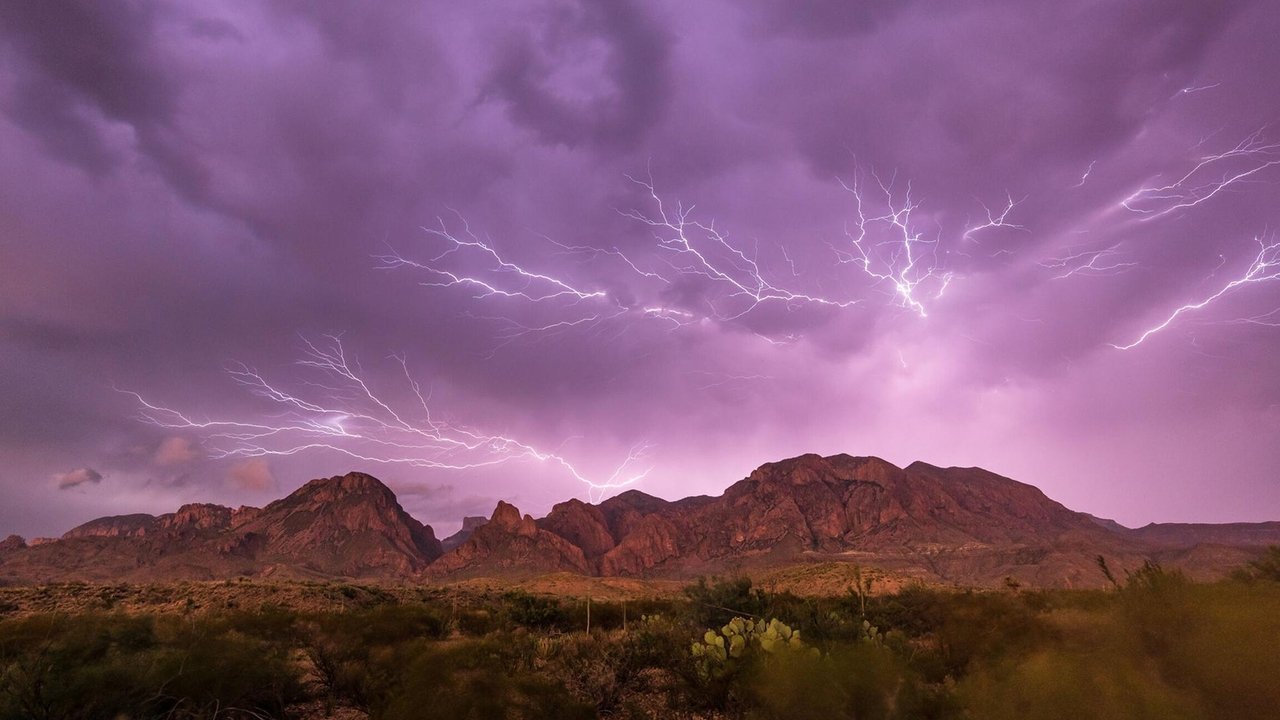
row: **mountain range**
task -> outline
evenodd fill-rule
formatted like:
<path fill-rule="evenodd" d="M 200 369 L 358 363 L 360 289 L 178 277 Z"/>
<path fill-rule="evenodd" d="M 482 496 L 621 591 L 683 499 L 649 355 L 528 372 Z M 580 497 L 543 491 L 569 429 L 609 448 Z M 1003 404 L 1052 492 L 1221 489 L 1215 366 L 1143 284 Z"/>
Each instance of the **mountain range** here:
<path fill-rule="evenodd" d="M 1154 524 L 1135 529 L 1068 509 L 1032 486 L 977 468 L 941 468 L 917 461 L 902 469 L 875 457 L 809 455 L 764 465 L 720 494 L 668 501 L 631 489 L 595 505 L 573 499 L 555 505 L 545 517 L 535 519 L 501 500 L 489 518 L 466 518 L 460 532 L 440 542 L 432 530 L 405 512 L 390 489 L 374 477 L 358 472 L 310 481 L 286 497 L 260 508 L 191 504 L 160 516 L 137 514 L 99 518 L 68 531 L 61 538 L 26 541 L 14 535 L 0 543 L 0 584 L 25 584 L 58 581 L 150 581 L 252 577 L 303 579 L 356 578 L 439 583 L 485 576 L 512 579 L 562 572 L 605 577 L 678 578 L 817 563 L 855 564 L 901 578 L 946 585 L 989 587 L 1009 582 L 1038 587 L 1099 587 L 1107 582 L 1096 560 L 1102 555 L 1117 574 L 1152 559 L 1206 579 L 1222 576 L 1280 540 L 1280 522 L 1212 525 Z"/>

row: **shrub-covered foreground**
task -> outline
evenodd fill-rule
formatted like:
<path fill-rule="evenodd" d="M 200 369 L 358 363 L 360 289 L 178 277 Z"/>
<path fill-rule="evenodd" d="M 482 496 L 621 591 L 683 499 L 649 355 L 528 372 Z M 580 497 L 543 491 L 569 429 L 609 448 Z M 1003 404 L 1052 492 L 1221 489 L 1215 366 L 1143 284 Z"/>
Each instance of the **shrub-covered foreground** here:
<path fill-rule="evenodd" d="M 683 599 L 591 604 L 588 634 L 586 601 L 509 593 L 484 596 L 425 592 L 412 602 L 390 596 L 341 612 L 300 611 L 271 606 L 147 614 L 112 612 L 0 616 L 0 719 L 221 718 L 685 718 L 1277 718 L 1280 709 L 1280 583 L 1261 565 L 1229 582 L 1197 585 L 1153 565 L 1130 575 L 1112 591 L 948 592 L 916 588 L 881 596 L 851 590 L 846 597 L 815 599 L 763 592 L 744 579 L 689 586 Z"/>

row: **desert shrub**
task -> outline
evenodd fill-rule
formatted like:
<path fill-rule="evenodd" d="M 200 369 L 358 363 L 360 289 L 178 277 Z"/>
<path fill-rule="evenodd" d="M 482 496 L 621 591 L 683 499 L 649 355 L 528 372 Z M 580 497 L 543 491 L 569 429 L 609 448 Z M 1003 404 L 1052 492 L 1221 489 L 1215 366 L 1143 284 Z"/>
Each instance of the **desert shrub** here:
<path fill-rule="evenodd" d="M 267 605 L 257 610 L 244 610 L 237 607 L 205 617 L 204 622 L 214 625 L 225 631 L 233 630 L 255 638 L 275 643 L 296 644 L 298 632 L 296 625 L 298 613 L 278 606 Z"/>
<path fill-rule="evenodd" d="M 642 667 L 631 653 L 627 643 L 619 637 L 597 632 L 592 635 L 581 634 L 540 639 L 539 665 L 564 686 L 576 700 L 591 707 L 598 714 L 611 714 L 619 708 L 626 693 L 636 686 Z"/>
<path fill-rule="evenodd" d="M 921 585 L 908 585 L 895 594 L 869 597 L 866 602 L 868 620 L 879 627 L 898 630 L 910 637 L 920 637 L 934 632 L 941 626 L 951 596 L 956 594 L 928 589 Z"/>
<path fill-rule="evenodd" d="M 211 627 L 174 621 L 173 627 L 163 630 L 166 648 L 155 657 L 150 671 L 155 689 L 155 706 L 166 717 L 212 718 L 237 711 L 279 716 L 287 706 L 302 699 L 299 669 L 291 658 L 289 645 L 249 637 L 235 630 L 220 632 Z"/>
<path fill-rule="evenodd" d="M 1193 699 L 1166 684 L 1132 656 L 1122 652 L 1077 652 L 1056 648 L 1038 651 L 1016 662 L 1007 662 L 997 667 L 979 669 L 962 683 L 961 698 L 971 715 L 991 720 L 1055 720 L 1068 717 L 1126 720 L 1186 720 L 1203 717 Z"/>
<path fill-rule="evenodd" d="M 1212 585 L 1190 585 L 1176 590 L 1172 606 L 1159 607 L 1164 612 L 1145 619 L 1138 629 L 1144 648 L 1157 664 L 1163 678 L 1173 686 L 1195 693 L 1219 716 L 1247 720 L 1275 717 L 1280 704 L 1280 651 L 1275 639 L 1280 637 L 1280 590 L 1268 583 L 1253 586 L 1225 583 Z M 1126 615 L 1126 621 L 1132 622 L 1132 615 Z"/>
<path fill-rule="evenodd" d="M 608 630 L 621 629 L 623 624 L 623 612 L 621 602 L 593 600 L 590 603 L 590 627 L 594 630 Z M 583 630 L 586 626 L 588 607 L 587 601 L 583 599 L 576 599 L 571 602 L 565 612 L 565 621 L 566 627 L 575 630 Z M 638 616 L 628 609 L 629 620 L 635 620 Z"/>
<path fill-rule="evenodd" d="M 301 645 L 330 701 L 368 710 L 390 691 L 386 678 L 395 673 L 404 656 L 423 642 L 441 639 L 448 634 L 448 619 L 440 608 L 424 605 L 379 605 L 371 608 L 316 616 L 305 623 L 301 635 Z"/>
<path fill-rule="evenodd" d="M 683 592 L 690 604 L 690 614 L 694 624 L 706 627 L 719 626 L 738 616 L 761 618 L 770 613 L 770 599 L 764 591 L 754 588 L 750 578 L 742 577 L 709 581 L 704 577 L 699 577 L 696 582 L 684 588 Z"/>
<path fill-rule="evenodd" d="M 1246 567 L 1247 575 L 1252 578 L 1276 582 L 1280 582 L 1280 546 L 1268 546 L 1262 557 L 1250 562 Z"/>
<path fill-rule="evenodd" d="M 678 667 L 693 673 L 693 663 L 689 652 L 688 629 L 661 616 L 648 615 L 630 621 L 626 631 L 615 630 L 529 638 L 529 668 L 544 672 L 565 686 L 576 699 L 592 708 L 600 715 L 613 715 L 625 711 L 628 699 L 645 692 L 652 692 L 671 700 L 673 670 Z"/>
<path fill-rule="evenodd" d="M 749 717 L 780 720 L 799 717 L 856 718 L 860 720 L 888 720 L 892 718 L 938 717 L 928 711 L 926 695 L 902 661 L 886 648 L 869 643 L 841 645 L 829 653 L 785 653 L 768 656 L 755 666 L 746 683 L 750 705 Z"/>
<path fill-rule="evenodd" d="M 562 606 L 559 599 L 533 595 L 523 591 L 509 591 L 502 596 L 504 614 L 509 624 L 535 630 L 562 630 L 569 628 L 569 616 Z"/>
<path fill-rule="evenodd" d="M 288 657 L 288 647 L 250 638 L 223 625 L 172 617 L 160 619 L 88 614 L 72 617 L 42 616 L 0 623 L 0 718 L 64 719 L 126 717 L 211 718 L 218 713 L 228 717 L 251 712 L 276 716 L 301 696 L 297 670 Z"/>
<path fill-rule="evenodd" d="M 495 630 L 498 624 L 495 614 L 486 608 L 471 608 L 473 609 L 460 610 L 454 618 L 459 631 L 469 636 L 483 636 Z"/>
<path fill-rule="evenodd" d="M 526 670 L 512 668 L 507 661 L 504 648 L 495 640 L 468 640 L 423 644 L 398 674 L 389 693 L 373 709 L 372 716 L 381 720 L 425 720 L 461 718 L 596 718 L 593 709 L 575 700 L 561 684 Z"/>
<path fill-rule="evenodd" d="M 1147 561 L 1140 570 L 1129 572 L 1119 592 L 1120 606 L 1127 626 L 1137 632 L 1147 652 L 1157 655 L 1163 655 L 1200 621 L 1200 612 L 1193 601 L 1190 582 L 1181 572 L 1164 570 L 1159 564 Z"/>

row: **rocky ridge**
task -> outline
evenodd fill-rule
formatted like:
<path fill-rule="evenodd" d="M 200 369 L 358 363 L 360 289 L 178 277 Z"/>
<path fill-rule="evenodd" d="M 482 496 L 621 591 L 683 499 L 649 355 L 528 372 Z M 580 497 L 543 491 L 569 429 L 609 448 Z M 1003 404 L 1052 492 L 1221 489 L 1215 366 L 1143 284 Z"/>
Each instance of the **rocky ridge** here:
<path fill-rule="evenodd" d="M 12 582 L 76 579 L 222 578 L 231 576 L 410 578 L 443 581 L 489 576 L 521 577 L 562 571 L 585 575 L 671 578 L 806 563 L 854 563 L 931 583 L 995 587 L 1010 578 L 1028 586 L 1101 586 L 1105 581 L 1095 562 L 1100 554 L 1116 569 L 1137 567 L 1148 558 L 1174 564 L 1199 577 L 1220 576 L 1270 544 L 1280 544 L 1280 523 L 1220 525 L 1154 525 L 1134 530 L 1066 508 L 1036 488 L 977 468 L 942 468 L 918 462 L 901 469 L 875 457 L 806 455 L 762 466 L 721 494 L 668 501 L 631 489 L 596 505 L 573 499 L 555 505 L 545 517 L 537 520 L 500 501 L 490 518 L 467 518 L 461 531 L 442 542 L 401 508 L 390 488 L 361 472 L 311 481 L 288 496 L 261 508 L 190 504 L 171 514 L 104 517 L 70 530 L 59 540 L 36 545 L 15 536 L 0 542 L 0 580 Z"/>

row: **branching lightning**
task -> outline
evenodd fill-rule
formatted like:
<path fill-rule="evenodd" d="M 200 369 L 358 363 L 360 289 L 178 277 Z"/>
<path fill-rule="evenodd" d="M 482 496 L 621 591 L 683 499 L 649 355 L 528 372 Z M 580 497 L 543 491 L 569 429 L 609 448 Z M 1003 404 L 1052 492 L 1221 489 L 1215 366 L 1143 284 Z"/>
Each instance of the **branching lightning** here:
<path fill-rule="evenodd" d="M 778 244 L 776 262 L 762 262 L 758 247 L 735 242 L 714 223 L 694 218 L 695 206 L 668 200 L 658 193 L 652 181 L 629 178 L 647 193 L 648 207 L 619 212 L 653 232 L 653 253 L 644 257 L 613 247 L 570 245 L 543 238 L 561 252 L 591 262 L 606 260 L 616 264 L 634 278 L 633 288 L 620 293 L 579 284 L 568 276 L 531 269 L 501 253 L 493 243 L 478 236 L 460 217 L 461 232 L 454 232 L 443 219 L 436 228 L 423 228 L 433 238 L 444 243 L 444 249 L 427 259 L 413 259 L 393 249 L 376 257 L 382 269 L 409 269 L 425 274 L 424 287 L 471 289 L 475 298 L 511 299 L 544 309 L 538 321 L 488 316 L 505 324 L 498 339 L 504 344 L 529 335 L 587 330 L 613 321 L 644 320 L 659 322 L 674 330 L 702 321 L 727 322 L 738 320 L 761 306 L 849 308 L 865 301 L 861 298 L 816 291 L 797 285 L 804 277 L 793 248 Z M 940 298 L 956 275 L 942 268 L 938 237 L 926 238 L 913 224 L 912 213 L 918 208 L 909 186 L 900 198 L 892 185 L 871 174 L 883 195 L 883 208 L 874 211 L 856 173 L 853 184 L 840 184 L 855 197 L 856 221 L 846 227 L 847 246 L 835 249 L 840 264 L 853 264 L 874 281 L 891 285 L 896 303 L 925 318 L 927 302 Z M 987 219 L 962 230 L 960 242 L 976 242 L 976 235 L 996 229 L 1026 230 L 1010 218 L 1019 201 L 1009 194 L 998 210 L 982 205 Z M 660 299 L 692 281 L 703 284 L 705 306 L 673 305 Z M 776 274 L 767 268 L 772 264 L 784 270 Z M 636 293 L 640 301 L 621 300 Z"/>
<path fill-rule="evenodd" d="M 410 260 L 391 247 L 387 254 L 374 256 L 381 264 L 380 269 L 412 268 L 427 274 L 431 279 L 421 284 L 430 287 L 465 287 L 476 290 L 476 298 L 495 296 L 522 299 L 533 303 L 556 299 L 576 301 L 608 298 L 607 292 L 578 289 L 567 280 L 541 273 L 533 272 L 503 257 L 490 242 L 481 239 L 473 233 L 465 220 L 460 217 L 464 233 L 462 239 L 455 235 L 441 217 L 438 228 L 422 227 L 423 231 L 446 242 L 447 246 L 444 251 L 425 261 Z M 442 264 L 450 256 L 467 252 L 477 255 L 489 265 L 486 270 L 489 277 L 446 269 Z"/>
<path fill-rule="evenodd" d="M 719 300 L 738 304 L 730 311 L 718 306 L 715 300 L 708 300 L 714 319 L 728 321 L 738 319 L 762 305 L 772 303 L 781 304 L 789 308 L 804 305 L 815 305 L 845 308 L 858 304 L 860 300 L 828 297 L 788 288 L 766 276 L 755 252 L 749 254 L 716 228 L 714 222 L 706 223 L 692 218 L 694 207 L 677 202 L 673 205 L 665 201 L 656 191 L 652 182 L 629 178 L 647 191 L 653 207 L 649 214 L 638 210 L 624 211 L 623 215 L 646 225 L 654 231 L 654 239 L 660 251 L 667 254 L 667 261 L 675 275 L 698 276 L 723 291 Z M 785 256 L 794 276 L 794 267 L 789 256 Z"/>
<path fill-rule="evenodd" d="M 924 301 L 941 297 L 955 276 L 952 272 L 940 270 L 937 238 L 927 239 L 912 225 L 911 214 L 919 205 L 911 199 L 911 188 L 909 183 L 901 199 L 895 197 L 891 181 L 887 184 L 871 173 L 885 199 L 886 209 L 882 214 L 868 214 L 861 184 L 857 173 L 851 186 L 841 179 L 841 185 L 854 196 L 857 218 L 853 227 L 846 226 L 845 235 L 849 242 L 849 250 L 836 249 L 839 262 L 855 264 L 866 274 L 878 282 L 887 282 L 892 286 L 897 303 L 923 317 L 928 316 Z M 994 227 L 1002 223 L 1014 204 L 1010 197 L 1009 205 L 999 218 L 992 217 L 984 227 Z"/>
<path fill-rule="evenodd" d="M 375 392 L 359 365 L 345 350 L 339 335 L 326 335 L 322 344 L 303 338 L 304 354 L 295 364 L 307 372 L 294 383 L 304 390 L 296 391 L 272 382 L 250 367 L 238 364 L 228 369 L 229 376 L 253 395 L 278 406 L 281 411 L 267 419 L 194 419 L 190 414 L 150 402 L 137 392 L 121 390 L 138 401 L 142 421 L 162 428 L 193 431 L 203 436 L 215 458 L 286 456 L 325 449 L 363 461 L 447 470 L 469 470 L 522 460 L 553 464 L 586 485 L 593 502 L 609 490 L 626 486 L 645 478 L 650 469 L 636 470 L 647 454 L 648 444 L 636 444 L 605 479 L 591 479 L 558 451 L 548 450 L 506 435 L 492 434 L 447 421 L 434 414 L 420 383 L 412 377 L 405 358 L 397 357 L 413 407 L 408 411 Z"/>
<path fill-rule="evenodd" d="M 1005 205 L 997 216 L 986 204 L 981 204 L 988 218 L 986 222 L 967 228 L 962 235 L 962 240 L 970 242 L 976 242 L 973 237 L 977 233 L 990 229 L 1001 228 L 1025 231 L 1025 226 L 1009 222 L 1007 218 L 1018 202 L 1014 200 L 1011 194 L 1006 194 L 1007 200 Z"/>
<path fill-rule="evenodd" d="M 1122 260 L 1125 256 L 1117 250 L 1119 243 L 1100 250 L 1087 250 L 1045 260 L 1038 263 L 1041 267 L 1060 273 L 1053 276 L 1052 279 L 1064 279 L 1079 275 L 1093 277 L 1117 275 L 1131 270 L 1141 264 L 1137 262 Z"/>
<path fill-rule="evenodd" d="M 1147 330 L 1133 342 L 1125 345 L 1111 345 L 1118 350 L 1128 350 L 1138 346 L 1151 336 L 1167 328 L 1184 313 L 1200 310 L 1227 294 L 1243 286 L 1280 280 L 1280 242 L 1272 241 L 1269 245 L 1260 238 L 1255 238 L 1259 246 L 1259 251 L 1244 274 L 1228 283 L 1216 292 L 1202 300 L 1184 305 L 1176 309 L 1161 323 Z"/>
<path fill-rule="evenodd" d="M 1257 325 L 1267 327 L 1280 327 L 1280 307 L 1269 312 L 1248 317 L 1227 321 L 1232 324 L 1242 324 Z"/>
<path fill-rule="evenodd" d="M 1262 138 L 1262 131 L 1256 131 L 1228 151 L 1201 157 L 1195 166 L 1173 182 L 1162 186 L 1142 187 L 1123 200 L 1120 205 L 1129 211 L 1142 215 L 1144 220 L 1151 220 L 1204 203 L 1231 187 L 1247 180 L 1267 169 L 1280 164 L 1280 143 L 1267 143 Z"/>

